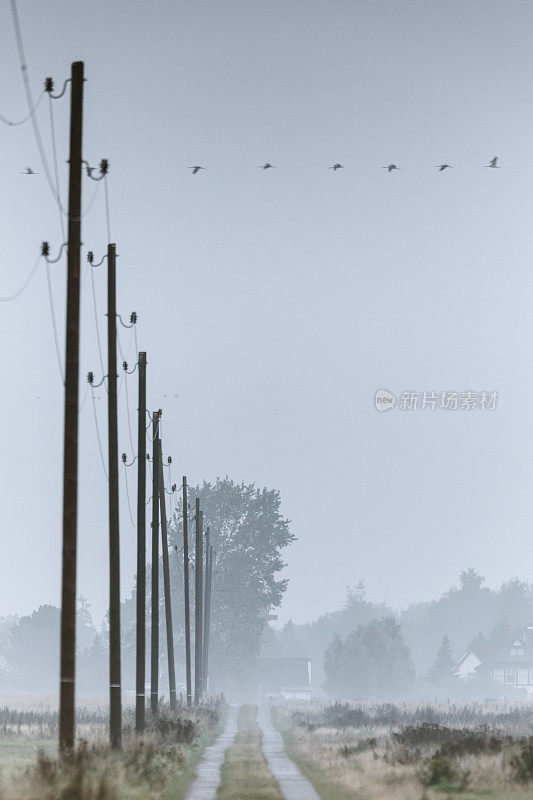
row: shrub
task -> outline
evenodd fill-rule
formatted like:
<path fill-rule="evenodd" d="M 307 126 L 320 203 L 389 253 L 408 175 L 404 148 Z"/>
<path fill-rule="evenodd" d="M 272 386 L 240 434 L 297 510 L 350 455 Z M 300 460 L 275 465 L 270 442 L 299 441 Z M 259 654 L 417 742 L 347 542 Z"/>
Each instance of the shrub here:
<path fill-rule="evenodd" d="M 526 783 L 533 780 L 533 737 L 530 737 L 527 742 L 523 744 L 519 753 L 511 757 L 510 762 L 511 771 L 515 780 L 522 783 Z"/>

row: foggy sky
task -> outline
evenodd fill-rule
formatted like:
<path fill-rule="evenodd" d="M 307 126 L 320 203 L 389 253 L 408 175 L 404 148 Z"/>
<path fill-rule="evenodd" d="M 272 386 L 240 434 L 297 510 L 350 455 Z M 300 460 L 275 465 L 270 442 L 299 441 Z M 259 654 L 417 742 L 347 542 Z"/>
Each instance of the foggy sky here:
<path fill-rule="evenodd" d="M 139 346 L 148 352 L 148 406 L 163 409 L 164 451 L 172 455 L 174 481 L 187 474 L 191 483 L 223 476 L 279 489 L 297 541 L 286 553 L 289 587 L 279 619 L 308 620 L 343 603 L 346 586 L 364 580 L 370 596 L 398 606 L 435 596 L 456 582 L 460 570 L 473 564 L 493 585 L 516 575 L 528 580 L 532 514 L 533 378 L 531 347 L 533 330 L 531 130 L 533 8 L 530 3 L 487 0 L 385 2 L 348 0 L 95 2 L 19 0 L 20 15 L 34 93 L 49 74 L 60 89 L 74 59 L 86 61 L 84 157 L 92 163 L 109 158 L 112 237 L 118 248 L 118 310 L 139 313 Z M 42 602 L 59 603 L 63 395 L 55 358 L 43 268 L 20 301 L 0 305 L 3 455 L 1 462 L 3 553 L 0 562 L 0 614 L 29 612 Z M 34 262 L 41 240 L 48 239 L 54 255 L 61 241 L 58 217 L 40 165 L 30 126 L 0 127 L 2 161 L 0 295 L 15 290 Z M 107 606 L 107 486 L 97 452 L 90 400 L 80 415 L 79 585 L 100 621 Z M 378 390 L 497 390 L 501 395 L 495 412 L 375 412 L 374 393 Z M 13 119 L 23 116 L 26 108 L 7 0 L 0 5 L 0 111 Z M 88 273 L 82 296 L 81 398 L 88 369 L 100 375 Z M 121 484 L 122 595 L 130 594 L 135 567 L 135 538 Z M 100 257 L 107 245 L 102 191 L 82 226 L 82 241 Z M 67 190 L 68 98 L 55 102 L 62 189 Z M 65 261 L 51 266 L 61 333 L 64 319 Z M 105 272 L 96 272 L 101 332 L 105 339 Z M 41 130 L 51 156 L 47 97 L 38 111 Z M 122 392 L 120 450 L 130 452 Z M 97 403 L 104 446 L 106 402 L 103 390 Z M 136 382 L 130 378 L 130 407 L 136 409 Z M 392 161 L 404 169 L 390 175 L 381 167 Z M 482 169 L 497 154 L 503 169 Z M 29 164 L 41 174 L 29 178 L 19 174 Z M 186 168 L 193 163 L 207 168 L 193 177 Z M 257 167 L 268 159 L 279 168 L 264 172 Z M 444 161 L 454 166 L 440 175 L 434 166 Z M 135 471 L 130 471 L 130 490 L 135 504 Z M 335 173 L 327 169 L 336 160 L 347 166 Z M 97 185 L 84 180 L 85 200 Z"/>

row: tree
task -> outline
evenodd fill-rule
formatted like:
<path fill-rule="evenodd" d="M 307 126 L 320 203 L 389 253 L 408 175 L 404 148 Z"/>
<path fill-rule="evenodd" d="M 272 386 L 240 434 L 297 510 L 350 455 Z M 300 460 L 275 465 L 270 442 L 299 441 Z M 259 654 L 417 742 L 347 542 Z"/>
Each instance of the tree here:
<path fill-rule="evenodd" d="M 450 640 L 446 633 L 442 639 L 437 655 L 429 672 L 429 680 L 435 684 L 445 684 L 450 682 L 453 676 L 453 670 L 455 663 L 452 654 Z"/>
<path fill-rule="evenodd" d="M 479 591 L 485 579 L 476 572 L 472 566 L 467 570 L 460 573 L 460 580 L 461 590 L 467 594 L 474 594 Z"/>
<path fill-rule="evenodd" d="M 196 497 L 200 498 L 204 519 L 204 527 L 210 526 L 211 540 L 215 551 L 210 654 L 212 685 L 219 688 L 242 689 L 255 680 L 259 657 L 261 635 L 273 612 L 281 603 L 287 584 L 287 579 L 278 578 L 284 564 L 280 551 L 295 539 L 289 530 L 289 522 L 280 515 L 280 493 L 275 490 L 259 489 L 253 484 L 238 484 L 227 478 L 189 488 L 188 502 L 190 509 L 194 508 Z M 170 546 L 182 549 L 182 509 L 178 507 L 169 530 Z M 191 579 L 193 575 L 194 554 L 194 524 L 190 524 Z M 181 591 L 175 605 L 177 625 L 183 622 Z M 194 592 L 191 593 L 191 611 L 193 615 Z M 182 638 L 183 630 L 177 630 L 178 639 Z"/>
<path fill-rule="evenodd" d="M 339 677 L 340 667 L 343 651 L 343 644 L 340 637 L 337 633 L 324 652 L 324 672 L 326 677 L 325 686 L 326 690 L 331 694 L 335 695 L 339 692 L 340 686 Z"/>
<path fill-rule="evenodd" d="M 11 679 L 14 686 L 29 691 L 37 687 L 42 691 L 57 691 L 59 676 L 59 634 L 60 612 L 57 607 L 50 605 L 42 605 L 29 616 L 22 616 L 12 630 L 9 658 L 12 669 Z"/>
<path fill-rule="evenodd" d="M 377 620 L 373 620 L 366 625 L 360 625 L 348 637 L 343 645 L 338 668 L 338 689 L 344 696 L 380 699 L 400 696 L 410 689 L 415 679 L 415 674 L 410 651 L 403 638 L 400 626 L 393 615 Z M 331 667 L 334 668 L 339 644 L 332 644 L 329 655 Z"/>

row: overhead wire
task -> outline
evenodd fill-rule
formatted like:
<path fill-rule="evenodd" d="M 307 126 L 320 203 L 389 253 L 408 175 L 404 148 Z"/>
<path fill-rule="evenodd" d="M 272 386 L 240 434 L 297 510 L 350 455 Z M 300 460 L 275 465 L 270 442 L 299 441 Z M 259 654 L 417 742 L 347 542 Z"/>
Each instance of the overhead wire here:
<path fill-rule="evenodd" d="M 102 466 L 106 479 L 109 480 L 108 472 L 106 466 L 101 442 L 100 433 L 97 414 L 95 403 L 95 399 L 93 386 L 91 384 L 91 391 L 93 411 L 94 421 L 95 425 L 95 429 L 99 452 Z"/>
<path fill-rule="evenodd" d="M 53 100 L 49 94 L 49 113 L 53 161 L 56 192 L 56 197 L 59 207 L 59 217 L 63 241 L 66 238 L 64 217 L 60 210 L 62 205 L 60 190 L 57 151 L 53 105 Z"/>
<path fill-rule="evenodd" d="M 25 93 L 29 112 L 32 112 L 34 105 L 28 73 L 18 12 L 16 0 L 11 0 L 10 5 L 22 76 Z M 58 201 L 57 187 L 54 184 L 50 169 L 44 148 L 36 114 L 30 113 L 30 117 L 37 147 L 42 166 L 51 192 L 62 214 L 68 217 L 68 213 Z"/>
<path fill-rule="evenodd" d="M 126 407 L 129 437 L 132 453 L 136 458 L 136 453 L 133 441 L 130 414 L 129 398 L 128 389 L 127 370 L 124 370 L 125 375 L 124 376 L 125 393 Z"/>
<path fill-rule="evenodd" d="M 28 113 L 22 119 L 15 121 L 9 119 L 0 113 L 0 121 L 9 126 L 15 127 L 23 124 L 27 122 L 34 113 L 40 104 L 46 92 L 44 90 Z"/>
<path fill-rule="evenodd" d="M 22 285 L 17 291 L 10 295 L 0 296 L 0 302 L 9 302 L 14 300 L 21 296 L 21 295 L 29 285 L 37 270 L 39 266 L 40 261 L 42 257 L 40 253 L 37 259 L 29 274 Z"/>
<path fill-rule="evenodd" d="M 108 184 L 108 179 L 106 173 L 104 182 L 105 200 L 105 204 L 106 224 L 108 243 L 112 242 L 111 241 L 111 236 L 110 213 L 109 195 Z"/>
<path fill-rule="evenodd" d="M 50 309 L 53 332 L 56 357 L 61 380 L 64 386 L 65 378 L 61 357 L 59 339 L 56 320 L 53 297 L 50 272 L 50 266 L 48 261 L 46 261 L 46 274 L 48 294 L 49 304 Z"/>
<path fill-rule="evenodd" d="M 127 466 L 124 462 L 124 474 L 126 490 L 128 511 L 131 523 L 134 528 L 136 527 L 135 522 L 133 518 L 131 507 L 127 471 Z"/>

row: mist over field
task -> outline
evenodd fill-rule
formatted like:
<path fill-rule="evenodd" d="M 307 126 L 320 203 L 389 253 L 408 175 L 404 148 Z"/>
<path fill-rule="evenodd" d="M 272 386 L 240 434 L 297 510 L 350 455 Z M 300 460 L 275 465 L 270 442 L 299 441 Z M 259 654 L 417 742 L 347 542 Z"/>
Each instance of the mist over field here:
<path fill-rule="evenodd" d="M 533 5 L 519 0 L 147 0 L 109 2 L 5 0 L 0 5 L 0 369 L 2 375 L 0 621 L 0 800 L 441 800 L 533 800 L 533 590 L 531 553 L 533 419 L 531 170 Z"/>

